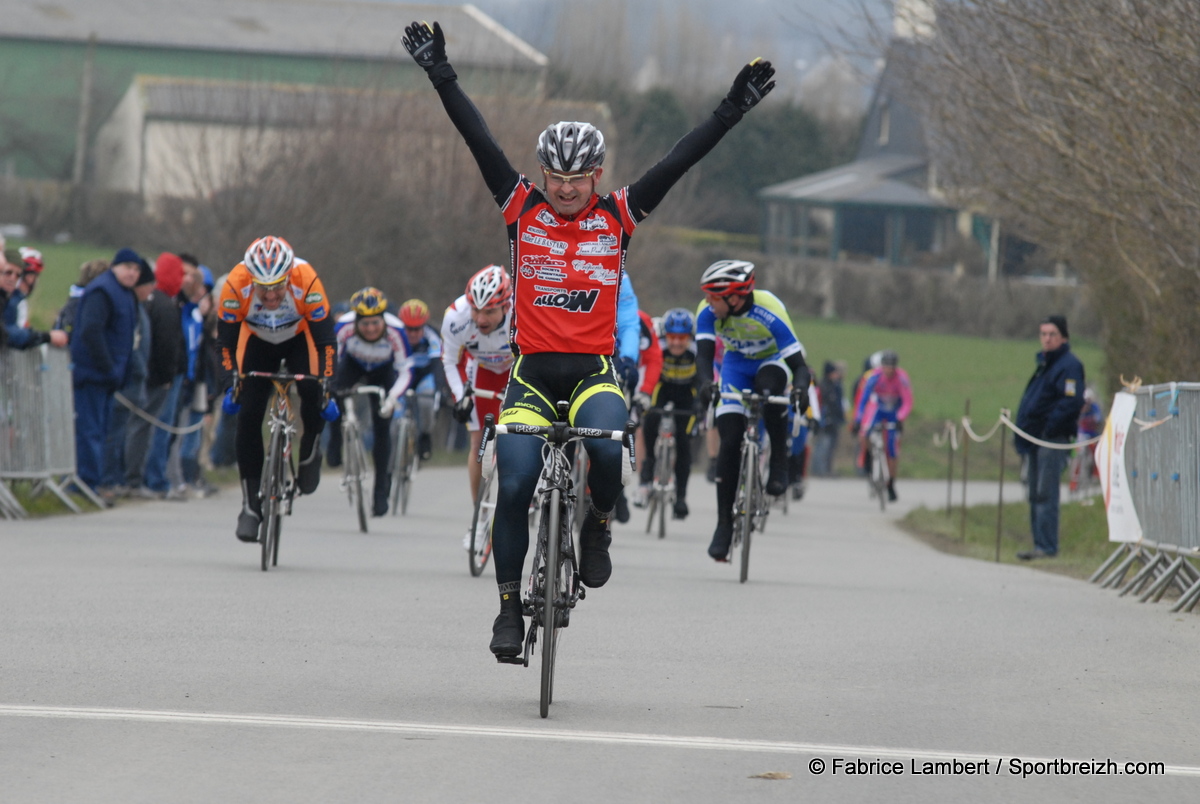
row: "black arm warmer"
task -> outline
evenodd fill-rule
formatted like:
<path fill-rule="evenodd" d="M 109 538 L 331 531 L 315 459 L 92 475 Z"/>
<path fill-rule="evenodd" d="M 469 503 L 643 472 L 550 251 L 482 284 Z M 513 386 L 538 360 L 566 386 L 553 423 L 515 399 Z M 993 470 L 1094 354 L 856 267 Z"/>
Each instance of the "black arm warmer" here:
<path fill-rule="evenodd" d="M 785 358 L 785 362 L 792 371 L 793 375 L 793 387 L 797 389 L 807 389 L 811 381 L 811 373 L 801 352 L 797 352 Z"/>
<path fill-rule="evenodd" d="M 630 207 L 639 222 L 649 215 L 661 202 L 666 194 L 685 173 L 711 150 L 740 118 L 741 113 L 731 106 L 738 118 L 729 122 L 715 113 L 678 141 L 667 155 L 630 186 L 628 196 Z M 720 112 L 727 102 L 723 102 Z"/>
<path fill-rule="evenodd" d="M 491 133 L 478 109 L 465 93 L 457 81 L 447 78 L 440 82 L 434 81 L 435 86 L 450 119 L 462 136 L 478 165 L 489 190 L 498 204 L 504 204 L 519 180 L 519 174 L 510 163 Z"/>

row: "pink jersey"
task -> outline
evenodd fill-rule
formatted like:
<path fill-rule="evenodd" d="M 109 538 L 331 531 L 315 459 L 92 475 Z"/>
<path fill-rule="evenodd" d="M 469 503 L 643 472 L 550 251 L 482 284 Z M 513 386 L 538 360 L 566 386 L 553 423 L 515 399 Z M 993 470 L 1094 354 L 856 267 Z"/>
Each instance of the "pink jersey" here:
<path fill-rule="evenodd" d="M 873 370 L 866 377 L 858 404 L 855 419 L 866 427 L 875 421 L 878 413 L 891 421 L 904 421 L 911 411 L 913 402 L 910 380 L 906 372 L 898 367 L 890 377 L 881 367 Z"/>

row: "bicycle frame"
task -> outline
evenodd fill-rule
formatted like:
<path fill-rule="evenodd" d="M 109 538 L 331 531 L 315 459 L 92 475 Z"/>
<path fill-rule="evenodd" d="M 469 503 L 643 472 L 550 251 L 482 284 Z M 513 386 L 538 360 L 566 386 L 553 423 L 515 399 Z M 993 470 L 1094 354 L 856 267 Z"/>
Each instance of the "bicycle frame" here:
<path fill-rule="evenodd" d="M 347 494 L 350 506 L 355 509 L 360 531 L 364 533 L 368 532 L 368 527 L 363 485 L 371 476 L 367 469 L 367 461 L 357 412 L 356 397 L 374 395 L 382 402 L 386 394 L 385 388 L 371 385 L 357 385 L 336 394 L 342 401 L 343 471 L 342 487 Z"/>
<path fill-rule="evenodd" d="M 262 545 L 261 569 L 267 572 L 268 566 L 277 566 L 278 548 L 283 515 L 290 515 L 297 487 L 292 442 L 297 431 L 290 393 L 293 384 L 300 381 L 315 381 L 321 379 L 313 375 L 288 373 L 284 370 L 286 364 L 282 361 L 278 372 L 246 372 L 243 377 L 269 379 L 274 387 L 275 402 L 269 407 L 270 417 L 268 424 L 270 439 L 259 493 L 262 507 L 262 516 L 259 539 Z"/>
<path fill-rule="evenodd" d="M 482 461 L 489 443 L 498 435 L 510 434 L 539 436 L 547 439 L 542 446 L 543 465 L 538 492 L 541 512 L 534 554 L 523 603 L 524 613 L 531 621 L 525 640 L 523 655 L 509 659 L 497 657 L 499 662 L 528 665 L 530 656 L 538 640 L 538 629 L 542 632 L 542 661 L 540 715 L 544 718 L 552 701 L 554 672 L 558 630 L 568 625 L 571 610 L 587 595 L 579 580 L 577 559 L 573 541 L 573 505 L 577 492 L 571 481 L 571 464 L 566 455 L 567 444 L 587 438 L 598 438 L 623 441 L 629 449 L 631 465 L 634 457 L 634 424 L 628 423 L 622 431 L 572 427 L 566 420 L 567 403 L 559 402 L 557 407 L 560 420 L 545 426 L 515 424 L 495 425 L 490 414 L 485 420 L 484 434 L 477 459 Z"/>
<path fill-rule="evenodd" d="M 759 458 L 760 454 L 759 427 L 765 404 L 790 405 L 790 398 L 782 396 L 764 396 L 747 389 L 739 392 L 720 392 L 720 399 L 739 402 L 746 408 L 746 423 L 742 443 L 739 476 L 733 514 L 734 527 L 730 550 L 730 556 L 741 547 L 741 556 L 739 577 L 742 584 L 747 580 L 751 538 L 753 531 L 763 532 L 771 506 L 766 497 Z"/>
<path fill-rule="evenodd" d="M 887 499 L 887 487 L 890 480 L 886 439 L 888 434 L 895 429 L 895 422 L 875 422 L 867 433 L 868 450 L 871 462 L 871 466 L 868 475 L 868 483 L 871 496 L 878 499 L 880 510 L 885 510 Z"/>
<path fill-rule="evenodd" d="M 665 407 L 648 409 L 645 414 L 653 413 L 660 414 L 658 433 L 654 453 L 654 473 L 646 505 L 648 512 L 646 532 L 650 533 L 657 514 L 658 517 L 658 538 L 665 538 L 666 524 L 668 508 L 674 505 L 676 492 L 674 474 L 676 458 L 675 411 L 673 402 L 668 402 Z"/>

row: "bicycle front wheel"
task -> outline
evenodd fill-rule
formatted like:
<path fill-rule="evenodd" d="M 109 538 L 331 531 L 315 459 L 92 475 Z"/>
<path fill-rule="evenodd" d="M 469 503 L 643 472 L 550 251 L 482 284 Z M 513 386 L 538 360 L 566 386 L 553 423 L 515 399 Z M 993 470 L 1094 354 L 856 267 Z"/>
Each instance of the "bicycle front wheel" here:
<path fill-rule="evenodd" d="M 757 449 L 752 442 L 746 444 L 742 472 L 743 487 L 741 496 L 744 504 L 739 523 L 741 542 L 740 570 L 739 579 L 742 584 L 747 580 L 753 523 L 758 512 L 761 493 Z"/>
<path fill-rule="evenodd" d="M 495 470 L 493 466 L 491 471 L 481 478 L 470 531 L 471 541 L 468 553 L 469 567 L 472 577 L 479 577 L 487 565 L 492 549 L 492 520 L 495 504 L 493 500 L 493 480 L 495 476 Z"/>
<path fill-rule="evenodd" d="M 674 499 L 672 483 L 674 475 L 675 453 L 673 444 L 667 443 L 664 447 L 656 463 L 657 485 L 661 488 L 658 533 L 658 539 L 664 539 L 666 534 L 666 522 L 669 515 L 668 508 L 673 509 Z"/>
<path fill-rule="evenodd" d="M 556 488 L 550 491 L 548 509 L 543 511 L 543 528 L 540 532 L 546 539 L 542 612 L 541 683 L 540 716 L 546 718 L 552 701 L 560 606 L 565 605 L 565 587 L 562 582 L 561 537 L 560 529 L 563 515 L 561 490 Z"/>
<path fill-rule="evenodd" d="M 266 465 L 261 487 L 262 518 L 260 523 L 261 569 L 265 572 L 277 559 L 276 546 L 279 533 L 282 514 L 283 476 L 283 448 L 286 435 L 281 427 L 272 432 L 268 450 Z"/>
<path fill-rule="evenodd" d="M 872 450 L 872 460 L 871 475 L 875 495 L 878 500 L 881 512 L 886 510 L 888 473 L 885 451 L 876 446 Z"/>
<path fill-rule="evenodd" d="M 407 508 L 407 490 L 408 478 L 406 474 L 408 463 L 409 436 L 410 422 L 407 418 L 399 418 L 396 425 L 396 437 L 392 454 L 393 458 L 392 464 L 391 509 L 393 516 L 402 513 L 401 507 Z"/>
<path fill-rule="evenodd" d="M 365 470 L 366 460 L 360 436 L 356 427 L 348 427 L 345 434 L 346 442 L 346 469 L 349 493 L 356 511 L 360 532 L 368 533 L 368 525 L 363 488 L 363 477 Z"/>

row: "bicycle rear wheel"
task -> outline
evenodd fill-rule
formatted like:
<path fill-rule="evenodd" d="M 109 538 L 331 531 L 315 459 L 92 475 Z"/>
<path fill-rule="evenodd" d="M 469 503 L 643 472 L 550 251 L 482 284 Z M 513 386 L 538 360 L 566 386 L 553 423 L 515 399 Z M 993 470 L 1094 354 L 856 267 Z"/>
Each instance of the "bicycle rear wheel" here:
<path fill-rule="evenodd" d="M 540 717 L 546 718 L 552 701 L 559 618 L 558 609 L 560 600 L 565 600 L 560 553 L 561 537 L 560 529 L 563 515 L 561 490 L 556 488 L 551 491 L 547 508 L 543 512 L 542 523 L 545 527 L 539 532 L 546 537 L 542 615 L 541 680 Z"/>
<path fill-rule="evenodd" d="M 276 547 L 282 513 L 283 473 L 283 443 L 286 436 L 281 427 L 272 432 L 268 450 L 266 465 L 261 487 L 262 519 L 260 525 L 259 540 L 261 544 L 261 569 L 265 572 L 277 559 Z"/>
<path fill-rule="evenodd" d="M 741 550 L 739 579 L 742 584 L 747 580 L 753 524 L 757 515 L 760 504 L 759 471 L 756 445 L 750 442 L 745 446 L 742 470 L 742 498 L 744 505 L 738 525 L 741 529 Z"/>
<path fill-rule="evenodd" d="M 581 443 L 576 443 L 575 448 L 575 456 L 572 468 L 571 480 L 575 495 L 575 503 L 574 520 L 582 523 L 584 515 L 587 513 L 589 500 L 587 490 L 588 456 L 586 451 Z"/>
<path fill-rule="evenodd" d="M 493 498 L 493 480 L 495 476 L 495 470 L 494 467 L 481 478 L 471 526 L 471 543 L 468 552 L 469 567 L 472 577 L 478 577 L 484 570 L 492 552 L 492 518 L 495 505 Z"/>

